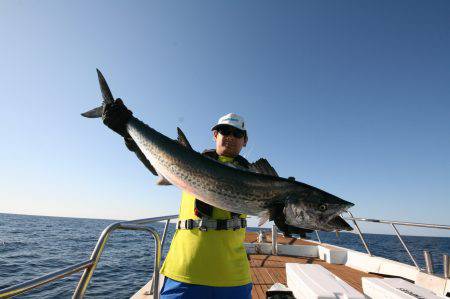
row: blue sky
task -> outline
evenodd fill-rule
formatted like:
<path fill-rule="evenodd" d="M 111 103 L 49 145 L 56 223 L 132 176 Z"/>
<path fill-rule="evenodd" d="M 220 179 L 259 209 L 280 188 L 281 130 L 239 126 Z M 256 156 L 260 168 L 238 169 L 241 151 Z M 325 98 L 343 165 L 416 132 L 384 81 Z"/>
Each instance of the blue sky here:
<path fill-rule="evenodd" d="M 308 1 L 1 1 L 0 6 L 0 82 L 2 113 L 0 131 L 3 138 L 0 154 L 2 158 L 0 177 L 0 212 L 99 218 L 129 219 L 177 213 L 181 192 L 173 187 L 155 187 L 155 179 L 124 146 L 122 140 L 98 121 L 82 118 L 79 114 L 100 104 L 100 95 L 95 68 L 102 69 L 115 97 L 121 97 L 136 116 L 164 134 L 175 137 L 177 125 L 181 127 L 197 150 L 215 147 L 209 128 L 224 114 L 235 111 L 246 118 L 250 139 L 243 153 L 252 161 L 265 156 L 282 176 L 292 176 L 355 203 L 353 211 L 357 216 L 445 224 L 449 224 L 450 196 L 450 3 L 446 1 Z M 369 227 L 374 232 L 390 231 L 383 227 Z M 403 230 L 415 234 L 429 233 L 423 230 Z"/>

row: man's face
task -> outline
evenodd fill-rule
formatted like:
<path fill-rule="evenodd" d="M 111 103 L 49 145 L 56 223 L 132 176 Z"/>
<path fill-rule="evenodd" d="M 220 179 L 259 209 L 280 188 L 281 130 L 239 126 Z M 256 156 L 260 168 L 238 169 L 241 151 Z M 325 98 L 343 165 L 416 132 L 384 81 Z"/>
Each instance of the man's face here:
<path fill-rule="evenodd" d="M 240 154 L 241 148 L 245 146 L 247 142 L 247 138 L 246 134 L 241 137 L 236 137 L 234 133 L 236 131 L 242 131 L 231 126 L 223 126 L 213 131 L 215 142 L 216 140 L 216 150 L 217 154 L 224 156 L 231 157 L 235 157 Z"/>

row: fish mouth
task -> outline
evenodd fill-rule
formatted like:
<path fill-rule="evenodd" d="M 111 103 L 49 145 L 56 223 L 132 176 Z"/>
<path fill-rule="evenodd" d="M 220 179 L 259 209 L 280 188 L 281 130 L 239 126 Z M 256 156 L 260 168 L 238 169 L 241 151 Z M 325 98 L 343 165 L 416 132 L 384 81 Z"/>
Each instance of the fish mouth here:
<path fill-rule="evenodd" d="M 351 231 L 354 229 L 340 216 L 336 216 L 329 221 L 323 226 L 319 228 L 320 230 L 327 231 Z"/>
<path fill-rule="evenodd" d="M 319 231 L 333 232 L 334 231 L 353 231 L 353 229 L 343 218 L 339 216 L 335 216 L 327 222 L 314 224 L 298 223 L 287 222 L 286 224 L 290 226 L 302 229 L 314 231 L 316 230 Z"/>

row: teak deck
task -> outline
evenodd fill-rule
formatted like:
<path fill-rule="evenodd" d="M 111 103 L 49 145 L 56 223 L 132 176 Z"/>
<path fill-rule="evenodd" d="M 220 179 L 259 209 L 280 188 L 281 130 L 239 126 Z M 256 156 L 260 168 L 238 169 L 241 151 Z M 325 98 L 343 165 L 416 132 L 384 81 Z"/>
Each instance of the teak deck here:
<path fill-rule="evenodd" d="M 285 263 L 300 263 L 319 264 L 346 282 L 358 291 L 362 292 L 362 286 L 361 277 L 378 277 L 376 275 L 363 272 L 341 265 L 329 264 L 317 258 L 309 258 L 285 256 L 279 256 L 260 254 L 248 254 L 250 264 L 253 283 L 252 298 L 266 298 L 266 292 L 274 283 L 278 282 L 287 285 Z M 286 238 L 278 236 L 277 240 L 279 244 L 312 245 L 317 245 L 302 239 Z M 248 232 L 246 236 L 246 242 L 253 243 L 257 240 L 257 233 Z M 271 243 L 271 236 L 267 235 L 267 242 Z"/>

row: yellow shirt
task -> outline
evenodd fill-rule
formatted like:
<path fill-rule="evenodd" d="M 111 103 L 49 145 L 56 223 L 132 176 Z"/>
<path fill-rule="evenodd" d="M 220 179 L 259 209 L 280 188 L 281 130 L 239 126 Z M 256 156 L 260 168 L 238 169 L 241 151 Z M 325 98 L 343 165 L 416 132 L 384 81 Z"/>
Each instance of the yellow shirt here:
<path fill-rule="evenodd" d="M 176 230 L 167 256 L 161 269 L 161 273 L 174 280 L 186 283 L 211 286 L 238 286 L 247 284 L 251 282 L 250 269 L 245 248 L 243 244 L 245 237 L 245 228 L 234 230 L 211 230 L 204 232 L 196 228 L 193 229 L 184 229 Z M 187 192 L 183 192 L 179 214 L 179 220 L 192 219 L 199 219 L 194 212 L 195 197 Z M 212 219 L 231 219 L 230 212 L 214 207 L 212 215 Z M 226 163 L 232 162 L 233 158 L 219 156 L 219 161 Z M 245 218 L 245 215 L 240 216 Z"/>

